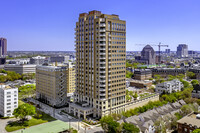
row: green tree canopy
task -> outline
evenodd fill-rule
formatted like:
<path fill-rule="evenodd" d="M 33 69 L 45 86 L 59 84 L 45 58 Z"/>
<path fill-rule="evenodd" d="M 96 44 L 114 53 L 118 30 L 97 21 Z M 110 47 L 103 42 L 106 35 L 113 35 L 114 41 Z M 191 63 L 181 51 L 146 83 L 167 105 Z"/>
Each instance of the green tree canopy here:
<path fill-rule="evenodd" d="M 195 73 L 191 72 L 187 72 L 187 74 L 186 74 L 188 78 L 193 79 L 197 78 L 196 77 Z"/>
<path fill-rule="evenodd" d="M 200 133 L 200 129 L 196 129 L 191 133 Z"/>
<path fill-rule="evenodd" d="M 29 116 L 33 116 L 36 112 L 36 110 L 34 106 L 27 103 L 26 103 L 24 104 L 23 104 L 19 106 L 17 106 L 19 107 L 15 109 L 13 113 L 13 114 L 16 118 L 20 118 L 22 121 L 26 120 L 26 117 Z"/>
<path fill-rule="evenodd" d="M 110 116 L 106 116 L 102 117 L 100 121 L 101 125 L 101 126 L 106 133 L 116 133 L 118 129 L 120 126 L 120 124 L 114 120 L 112 116 L 108 115 Z"/>
<path fill-rule="evenodd" d="M 122 133 L 139 133 L 140 132 L 139 128 L 134 125 L 130 123 L 122 123 Z"/>
<path fill-rule="evenodd" d="M 194 87 L 196 85 L 199 84 L 198 80 L 192 80 L 191 83 Z"/>

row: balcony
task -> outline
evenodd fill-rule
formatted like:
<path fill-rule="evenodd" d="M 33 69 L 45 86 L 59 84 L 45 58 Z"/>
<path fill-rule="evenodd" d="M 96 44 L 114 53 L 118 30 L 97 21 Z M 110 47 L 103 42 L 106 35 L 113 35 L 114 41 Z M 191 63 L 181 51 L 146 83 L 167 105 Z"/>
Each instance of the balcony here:
<path fill-rule="evenodd" d="M 101 93 L 98 95 L 102 96 L 106 96 L 106 94 L 105 93 Z"/>
<path fill-rule="evenodd" d="M 104 23 L 99 24 L 100 27 L 105 27 L 107 25 Z"/>
<path fill-rule="evenodd" d="M 99 64 L 103 64 L 103 65 L 107 63 L 105 61 L 101 61 L 100 63 L 99 61 Z"/>
<path fill-rule="evenodd" d="M 107 44 L 105 42 L 101 43 L 100 41 L 99 45 L 101 46 L 105 46 Z"/>
<path fill-rule="evenodd" d="M 99 75 L 99 78 L 105 78 L 107 76 L 103 75 Z"/>
<path fill-rule="evenodd" d="M 99 91 L 102 92 L 103 90 L 103 93 L 106 89 L 105 88 L 103 89 L 100 88 Z"/>
<path fill-rule="evenodd" d="M 100 22 L 105 22 L 105 18 L 100 18 Z"/>
<path fill-rule="evenodd" d="M 106 53 L 101 52 L 98 54 L 102 55 L 106 55 Z"/>
<path fill-rule="evenodd" d="M 102 87 L 106 87 L 106 85 L 105 84 L 101 84 L 98 86 Z"/>
<path fill-rule="evenodd" d="M 104 47 L 100 47 L 99 50 L 106 50 L 106 48 Z"/>
<path fill-rule="evenodd" d="M 104 66 L 99 66 L 100 69 L 106 69 L 106 68 L 105 64 Z"/>
<path fill-rule="evenodd" d="M 100 56 L 99 59 L 106 59 L 106 56 Z M 100 50 L 101 50 L 101 49 L 100 48 Z"/>
<path fill-rule="evenodd" d="M 105 37 L 107 35 L 105 34 L 99 34 L 100 37 Z"/>
<path fill-rule="evenodd" d="M 104 38 L 100 38 L 99 41 L 106 41 L 106 39 Z"/>
<path fill-rule="evenodd" d="M 101 80 L 100 78 L 99 82 L 101 83 L 105 83 L 107 81 L 104 79 Z"/>
<path fill-rule="evenodd" d="M 104 29 L 99 29 L 99 32 L 106 32 L 106 30 Z"/>

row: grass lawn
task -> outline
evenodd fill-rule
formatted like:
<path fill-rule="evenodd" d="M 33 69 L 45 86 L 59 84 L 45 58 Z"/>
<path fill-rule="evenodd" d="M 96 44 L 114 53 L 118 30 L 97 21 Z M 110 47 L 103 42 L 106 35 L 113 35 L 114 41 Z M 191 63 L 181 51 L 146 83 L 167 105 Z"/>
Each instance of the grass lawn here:
<path fill-rule="evenodd" d="M 29 120 L 24 122 L 23 124 L 17 121 L 13 122 L 9 124 L 5 127 L 6 131 L 10 132 L 25 128 L 26 128 L 36 125 L 52 121 L 57 120 L 48 115 L 44 113 L 43 113 L 41 118 L 39 119 L 37 119 L 33 117 L 33 118 Z"/>
<path fill-rule="evenodd" d="M 18 104 L 19 106 L 23 104 L 25 103 L 22 101 L 22 100 L 18 100 Z"/>
<path fill-rule="evenodd" d="M 23 129 L 23 133 L 56 133 L 69 129 L 68 121 L 67 123 L 65 122 L 59 121 L 61 120 L 57 120 L 55 121 L 50 122 L 43 124 L 39 125 L 28 128 L 27 127 L 24 131 Z M 21 130 L 19 130 L 14 133 L 21 133 Z"/>

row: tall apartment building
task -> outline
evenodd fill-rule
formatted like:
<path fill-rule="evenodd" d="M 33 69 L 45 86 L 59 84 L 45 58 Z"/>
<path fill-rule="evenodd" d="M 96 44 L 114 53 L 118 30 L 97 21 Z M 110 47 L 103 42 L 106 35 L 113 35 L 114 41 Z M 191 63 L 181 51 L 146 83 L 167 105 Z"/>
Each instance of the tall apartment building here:
<path fill-rule="evenodd" d="M 18 107 L 18 88 L 13 87 L 3 84 L 1 84 L 0 87 L 0 115 L 4 117 L 9 117 L 13 116 L 12 114 L 14 110 L 14 109 Z"/>
<path fill-rule="evenodd" d="M 75 66 L 73 63 L 74 62 L 70 62 L 68 63 L 67 74 L 67 93 L 73 93 L 74 92 L 76 87 L 75 82 L 76 79 L 75 78 L 76 75 Z"/>
<path fill-rule="evenodd" d="M 7 39 L 5 38 L 0 38 L 0 56 L 4 56 L 7 55 Z"/>
<path fill-rule="evenodd" d="M 103 14 L 99 11 L 91 11 L 88 13 L 81 13 L 79 16 L 78 22 L 76 22 L 75 34 L 76 44 L 76 90 L 74 95 L 75 101 L 69 105 L 69 112 L 79 117 L 87 118 L 85 117 L 89 115 L 95 117 L 101 117 L 108 114 L 115 113 L 119 113 L 125 110 L 125 97 L 126 81 L 125 75 L 126 71 L 125 67 L 126 57 L 126 21 L 120 20 L 118 15 L 111 15 Z"/>
<path fill-rule="evenodd" d="M 49 66 L 37 66 L 36 69 L 36 98 L 42 102 L 50 105 L 54 107 L 61 107 L 65 105 L 66 105 L 67 97 L 67 67 Z"/>
<path fill-rule="evenodd" d="M 179 46 L 177 48 L 177 57 L 181 58 L 184 57 L 188 57 L 188 45 L 184 44 L 179 44 Z"/>

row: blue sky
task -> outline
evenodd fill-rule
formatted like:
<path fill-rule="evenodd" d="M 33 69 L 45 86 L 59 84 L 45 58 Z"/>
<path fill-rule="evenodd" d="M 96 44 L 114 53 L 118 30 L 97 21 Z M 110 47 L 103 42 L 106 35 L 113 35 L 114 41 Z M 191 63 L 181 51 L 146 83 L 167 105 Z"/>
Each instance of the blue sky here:
<path fill-rule="evenodd" d="M 0 0 L 0 11 L 1 15 L 0 20 L 0 37 L 4 37 L 8 39 L 8 50 L 38 50 L 36 51 L 45 50 L 51 51 L 54 50 L 65 51 L 74 50 L 74 33 L 75 23 L 78 19 L 79 13 L 87 12 L 91 10 L 99 10 L 106 14 L 118 14 L 121 19 L 127 21 L 127 50 L 132 51 L 137 50 L 141 50 L 143 46 L 137 46 L 134 44 L 157 44 L 161 42 L 164 44 L 168 44 L 172 50 L 176 50 L 177 45 L 181 43 L 185 43 L 189 45 L 189 49 L 196 50 L 200 50 L 200 0 L 99 0 L 101 1 L 95 0 Z M 156 46 L 154 50 L 158 50 Z"/>

